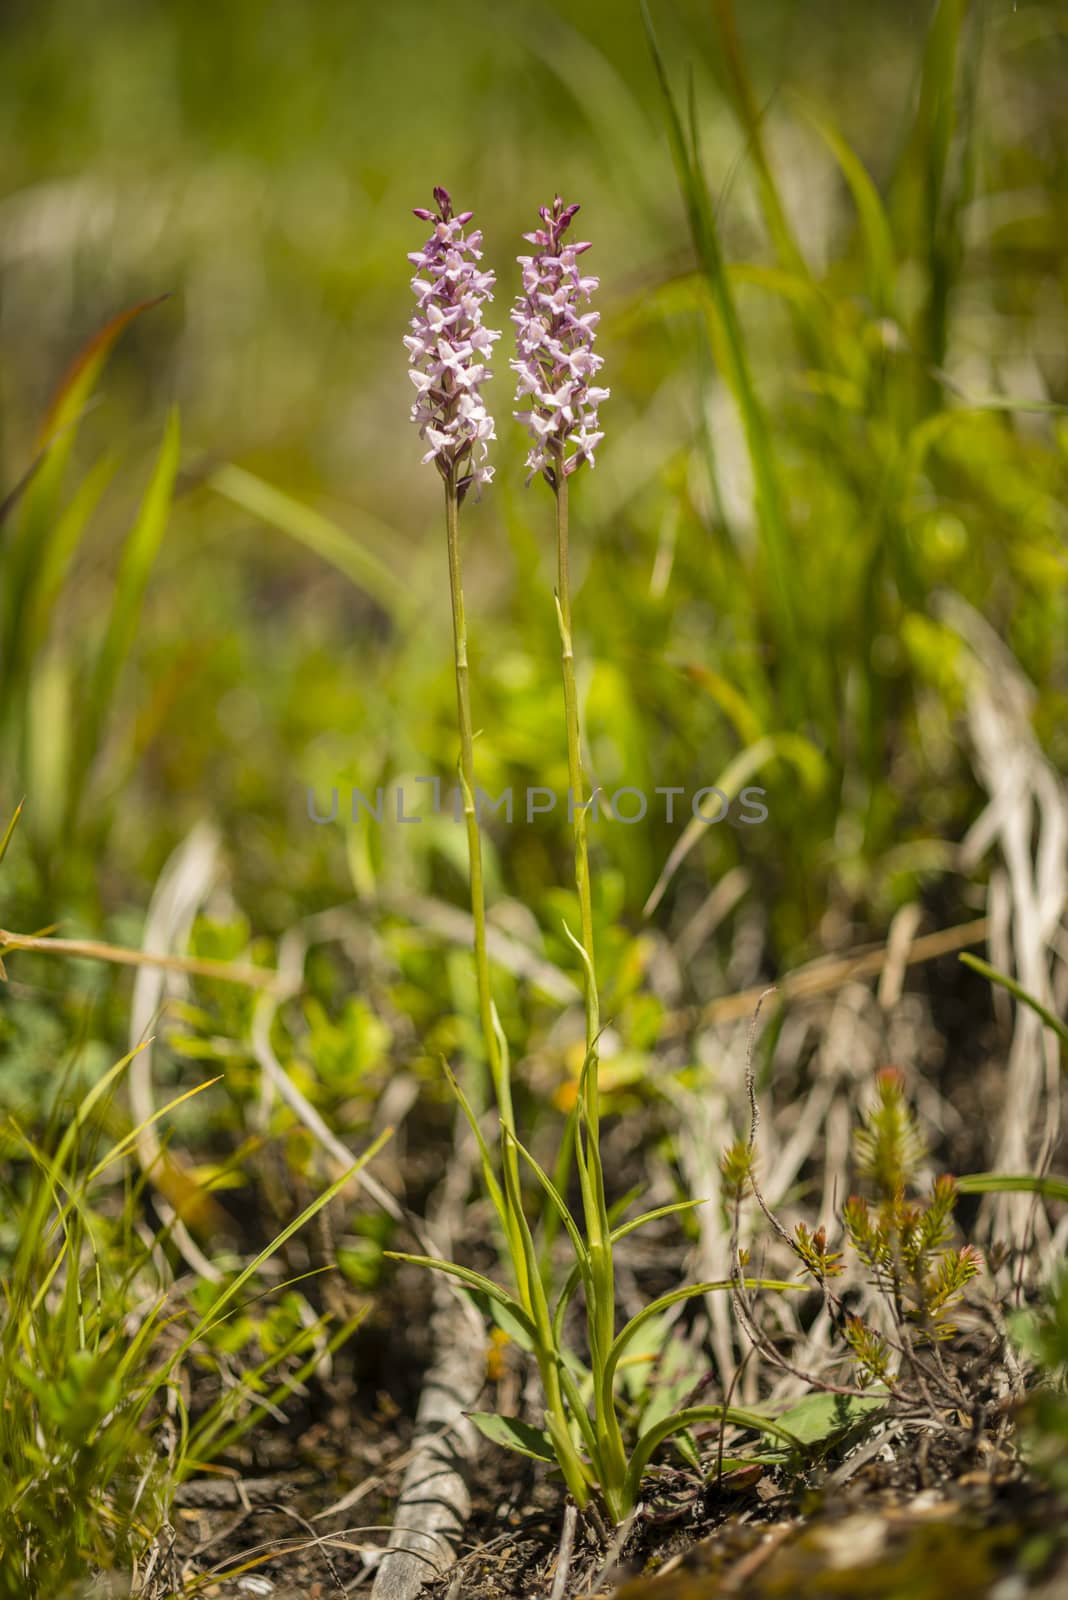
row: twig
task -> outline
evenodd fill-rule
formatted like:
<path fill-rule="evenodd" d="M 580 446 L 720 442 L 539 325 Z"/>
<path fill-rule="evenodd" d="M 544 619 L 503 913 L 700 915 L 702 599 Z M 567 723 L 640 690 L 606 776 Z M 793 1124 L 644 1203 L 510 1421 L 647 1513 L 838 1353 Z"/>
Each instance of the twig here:
<path fill-rule="evenodd" d="M 560 1543 L 553 1583 L 549 1600 L 564 1600 L 571 1566 L 577 1522 L 577 1505 L 570 1500 L 565 1509 Z"/>
<path fill-rule="evenodd" d="M 210 891 L 217 869 L 219 842 L 215 829 L 203 822 L 194 827 L 166 863 L 153 892 L 144 929 L 145 956 L 154 958 L 139 963 L 132 993 L 128 1039 L 133 1055 L 129 1075 L 130 1105 L 136 1121 L 135 1140 L 138 1161 L 162 1197 L 156 1203 L 165 1224 L 169 1225 L 174 1243 L 190 1267 L 209 1282 L 221 1283 L 223 1275 L 218 1267 L 208 1259 L 186 1225 L 179 1208 L 155 1174 L 163 1153 L 154 1119 L 155 1105 L 152 1079 L 153 1041 L 147 1036 L 164 998 L 167 968 L 179 958 L 167 954 L 172 947 L 186 943 L 197 912 Z"/>
<path fill-rule="evenodd" d="M 353 1165 L 352 1154 L 298 1088 L 277 1058 L 270 1039 L 272 1025 L 281 1000 L 298 992 L 302 981 L 304 946 L 303 937 L 295 930 L 289 930 L 281 942 L 278 970 L 272 990 L 259 998 L 254 1011 L 250 1033 L 251 1048 L 265 1079 L 315 1138 L 341 1173 Z M 404 1208 L 371 1174 L 361 1172 L 353 1175 L 353 1182 L 360 1187 L 395 1221 L 407 1221 Z"/>
<path fill-rule="evenodd" d="M 821 957 L 786 974 L 774 987 L 779 989 L 784 1001 L 810 999 L 830 993 L 849 982 L 879 975 L 890 958 L 887 943 L 861 949 L 846 957 Z M 662 1039 L 677 1037 L 696 1026 L 706 1026 L 748 1017 L 768 991 L 766 984 L 734 994 L 718 998 L 699 1008 L 690 1008 L 669 1014 L 663 1019 L 660 1035 Z M 902 964 L 910 967 L 983 942 L 989 932 L 989 920 L 984 917 L 966 924 L 925 935 L 912 943 Z"/>
<path fill-rule="evenodd" d="M 720 1586 L 720 1593 L 725 1595 L 738 1592 L 775 1553 L 797 1528 L 796 1524 L 787 1522 L 766 1532 L 760 1544 L 743 1556 L 725 1577 Z"/>
<path fill-rule="evenodd" d="M 153 967 L 190 976 L 197 976 L 269 991 L 278 991 L 277 975 L 269 969 L 204 958 L 162 954 L 87 940 L 78 940 L 18 934 L 0 928 L 0 950 L 36 952 L 138 967 Z"/>
<path fill-rule="evenodd" d="M 644 1505 L 639 1502 L 617 1528 L 607 1552 L 605 1561 L 591 1587 L 598 1592 L 615 1580 L 622 1552 L 636 1521 L 641 1517 L 645 1509 Z"/>
<path fill-rule="evenodd" d="M 416 1419 L 416 1437 L 397 1501 L 398 1522 L 376 1573 L 371 1600 L 414 1600 L 427 1577 L 428 1562 L 434 1576 L 441 1576 L 453 1563 L 471 1506 L 465 1472 L 480 1450 L 480 1436 L 466 1413 L 475 1405 L 485 1381 L 484 1352 L 480 1325 L 473 1309 L 436 1273 L 432 1327 L 434 1359 L 424 1378 Z M 462 1209 L 474 1156 L 457 1123 L 451 1168 L 441 1189 L 433 1226 L 442 1239 L 445 1259 L 451 1258 L 453 1232 Z M 472 1338 L 472 1321 L 480 1336 Z"/>
<path fill-rule="evenodd" d="M 806 1373 L 787 1360 L 760 1328 L 746 1293 L 739 1245 L 741 1204 L 744 1189 L 740 1185 L 734 1200 L 730 1241 L 731 1274 L 734 1285 L 732 1297 L 739 1320 L 752 1342 L 771 1363 L 805 1383 L 824 1392 L 863 1399 L 866 1392 L 856 1387 L 834 1384 Z M 776 990 L 772 985 L 758 994 L 748 1033 L 745 1066 L 745 1084 L 750 1110 L 750 1127 L 747 1148 L 752 1153 L 759 1124 L 759 1109 L 756 1094 L 753 1060 L 759 1014 L 765 999 Z M 785 1243 L 793 1256 L 807 1266 L 791 1236 L 772 1211 L 761 1190 L 751 1160 L 748 1175 L 749 1185 L 763 1213 L 775 1232 Z M 825 1278 L 820 1277 L 816 1280 L 839 1319 L 844 1315 L 844 1304 L 831 1290 Z"/>

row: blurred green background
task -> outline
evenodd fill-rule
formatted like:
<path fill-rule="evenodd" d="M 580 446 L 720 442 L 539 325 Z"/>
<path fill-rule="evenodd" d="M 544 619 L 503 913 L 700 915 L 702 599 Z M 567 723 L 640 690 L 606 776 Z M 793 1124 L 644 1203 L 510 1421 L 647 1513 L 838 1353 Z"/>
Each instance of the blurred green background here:
<path fill-rule="evenodd" d="M 420 464 L 401 340 L 411 308 L 406 256 L 423 238 L 411 211 L 441 182 L 478 217 L 496 273 L 496 484 L 463 518 L 480 776 L 487 788 L 567 785 L 552 585 L 551 500 L 543 484 L 526 487 L 507 365 L 521 235 L 555 191 L 577 201 L 601 287 L 606 442 L 573 494 L 576 626 L 591 774 L 604 786 L 709 785 L 739 771 L 768 790 L 766 825 L 708 829 L 672 877 L 650 924 L 641 912 L 682 832 L 658 811 L 640 826 L 598 825 L 593 842 L 608 985 L 625 995 L 652 959 L 641 930 L 676 937 L 733 865 L 749 876 L 721 937 L 749 916 L 765 970 L 882 933 L 895 906 L 918 897 L 938 924 L 971 914 L 983 891 L 956 878 L 952 848 L 984 803 L 965 746 L 963 649 L 940 604 L 954 593 L 991 621 L 1037 687 L 1033 727 L 1055 765 L 1068 763 L 1065 596 L 1068 167 L 1065 8 L 1054 0 L 867 4 L 663 0 L 652 12 L 682 118 L 691 102 L 717 253 L 695 247 L 640 8 L 630 4 L 366 4 L 37 2 L 5 6 L 0 76 L 0 461 L 9 491 L 32 464 L 51 396 L 78 350 L 124 307 L 170 293 L 126 328 L 62 440 L 71 459 L 43 490 L 44 469 L 6 518 L 2 810 L 28 802 L 4 869 L 4 924 L 133 939 L 166 855 L 202 816 L 221 827 L 240 924 L 272 940 L 296 918 L 357 893 L 369 920 L 412 891 L 464 904 L 463 830 L 450 823 L 318 828 L 307 819 L 307 784 L 375 786 L 455 769 L 454 707 L 439 482 Z M 566 825 L 560 815 L 534 827 L 488 824 L 492 897 L 519 936 L 571 969 L 559 921 L 572 910 Z M 182 426 L 172 508 L 124 567 L 135 525 L 159 453 L 170 408 Z M 695 1000 L 731 987 L 723 962 L 699 952 L 684 982 Z M 419 971 L 415 1015 L 447 1006 L 434 972 Z M 232 465 L 292 497 L 283 507 Z"/>

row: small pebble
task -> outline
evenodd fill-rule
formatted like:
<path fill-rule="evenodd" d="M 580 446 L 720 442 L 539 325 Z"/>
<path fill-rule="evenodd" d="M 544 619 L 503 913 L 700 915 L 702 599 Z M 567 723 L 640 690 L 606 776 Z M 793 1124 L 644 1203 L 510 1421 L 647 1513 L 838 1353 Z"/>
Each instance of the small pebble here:
<path fill-rule="evenodd" d="M 1018 1574 L 1012 1574 L 1002 1579 L 992 1587 L 989 1593 L 989 1600 L 1023 1600 L 1027 1593 L 1027 1583 L 1024 1577 Z"/>

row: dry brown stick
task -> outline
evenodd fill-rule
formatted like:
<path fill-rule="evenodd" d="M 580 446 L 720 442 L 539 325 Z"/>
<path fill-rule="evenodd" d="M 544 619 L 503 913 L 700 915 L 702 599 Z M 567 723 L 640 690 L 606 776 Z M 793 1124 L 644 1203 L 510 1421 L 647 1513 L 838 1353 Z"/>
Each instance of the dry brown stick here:
<path fill-rule="evenodd" d="M 415 1600 L 428 1578 L 439 1577 L 455 1563 L 460 1540 L 472 1507 L 467 1476 L 480 1448 L 480 1436 L 469 1416 L 486 1382 L 483 1333 L 474 1309 L 458 1299 L 442 1275 L 434 1274 L 431 1325 L 433 1359 L 425 1374 L 416 1416 L 416 1437 L 395 1506 L 396 1523 L 375 1575 L 371 1600 Z M 454 1137 L 454 1150 L 436 1209 L 433 1226 L 442 1243 L 442 1258 L 451 1259 L 453 1235 L 458 1229 L 477 1151 L 474 1141 L 463 1139 L 459 1122 Z"/>
<path fill-rule="evenodd" d="M 0 928 L 0 952 L 19 950 L 65 956 L 69 958 L 96 960 L 130 966 L 157 966 L 175 972 L 272 991 L 280 988 L 278 976 L 273 970 L 205 958 L 159 954 L 90 940 L 77 940 L 17 934 Z"/>
<path fill-rule="evenodd" d="M 549 1600 L 563 1600 L 566 1593 L 572 1558 L 577 1521 L 577 1507 L 574 1502 L 569 1502 L 565 1510 L 554 1578 Z"/>
<path fill-rule="evenodd" d="M 644 1506 L 640 1501 L 628 1514 L 614 1533 L 600 1571 L 592 1583 L 597 1591 L 606 1591 L 606 1585 L 615 1582 L 617 1574 L 620 1569 L 620 1557 L 635 1524 L 644 1513 Z"/>
<path fill-rule="evenodd" d="M 888 959 L 888 944 L 862 948 L 847 957 L 821 957 L 788 973 L 775 984 L 784 1001 L 813 998 L 830 993 L 849 982 L 879 975 Z M 748 990 L 716 999 L 704 1006 L 668 1014 L 662 1021 L 661 1038 L 675 1037 L 695 1026 L 736 1020 L 749 1015 L 768 986 L 763 984 Z M 979 918 L 967 924 L 938 931 L 913 940 L 904 957 L 903 966 L 913 966 L 983 942 L 989 930 L 988 918 Z"/>
<path fill-rule="evenodd" d="M 254 1478 L 241 1478 L 239 1473 L 216 1478 L 196 1479 L 181 1483 L 175 1491 L 174 1501 L 177 1506 L 212 1510 L 236 1508 L 242 1505 L 241 1490 L 246 1497 L 246 1504 L 274 1502 L 287 1493 L 308 1487 L 318 1481 L 319 1475 L 311 1469 L 299 1469 L 285 1474 Z"/>
<path fill-rule="evenodd" d="M 761 1543 L 741 1558 L 722 1581 L 720 1593 L 724 1595 L 737 1593 L 775 1553 L 797 1528 L 797 1524 L 786 1522 L 764 1532 Z"/>

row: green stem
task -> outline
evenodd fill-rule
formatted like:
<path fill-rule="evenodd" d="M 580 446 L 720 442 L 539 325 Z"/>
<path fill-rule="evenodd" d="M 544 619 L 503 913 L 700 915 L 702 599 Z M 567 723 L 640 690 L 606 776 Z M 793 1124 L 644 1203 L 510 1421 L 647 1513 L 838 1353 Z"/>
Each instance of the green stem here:
<path fill-rule="evenodd" d="M 559 1464 L 570 1492 L 580 1508 L 584 1510 L 589 1498 L 589 1478 L 572 1440 L 556 1359 L 551 1349 L 539 1347 L 537 1356 L 543 1388 L 547 1403 L 545 1418 Z"/>
<path fill-rule="evenodd" d="M 593 1049 L 599 1028 L 598 1001 L 594 972 L 594 941 L 587 839 L 587 818 L 582 765 L 578 703 L 573 654 L 570 588 L 568 483 L 563 471 L 562 451 L 557 457 L 555 473 L 555 491 L 558 568 L 557 600 L 562 650 L 562 664 L 569 774 L 569 804 L 572 811 L 576 886 L 580 911 L 581 940 L 590 964 L 584 975 L 586 1006 L 586 1051 Z"/>
<path fill-rule="evenodd" d="M 474 947 L 480 1020 L 487 1057 L 502 1123 L 513 1127 L 510 1081 L 502 1069 L 501 1054 L 494 1025 L 486 935 L 485 899 L 480 834 L 475 796 L 474 749 L 459 536 L 459 505 L 455 471 L 445 479 L 446 522 L 453 625 L 455 670 L 460 744 L 460 769 L 469 858 L 470 895 L 474 928 Z"/>
<path fill-rule="evenodd" d="M 583 1129 L 579 1130 L 577 1145 L 587 1235 L 592 1263 L 593 1286 L 587 1313 L 591 1360 L 595 1379 L 595 1428 L 600 1458 L 602 1491 L 611 1507 L 626 1470 L 625 1450 L 612 1395 L 605 1396 L 599 1379 L 614 1337 L 614 1263 L 599 1147 L 599 1098 L 598 1065 L 599 1005 L 594 958 L 594 939 L 587 838 L 588 816 L 581 756 L 581 738 L 574 662 L 570 584 L 568 482 L 564 472 L 564 451 L 557 450 L 554 471 L 558 567 L 557 606 L 561 643 L 569 780 L 569 806 L 573 821 L 575 881 L 579 903 L 586 1018 L 586 1053 L 582 1090 Z"/>

